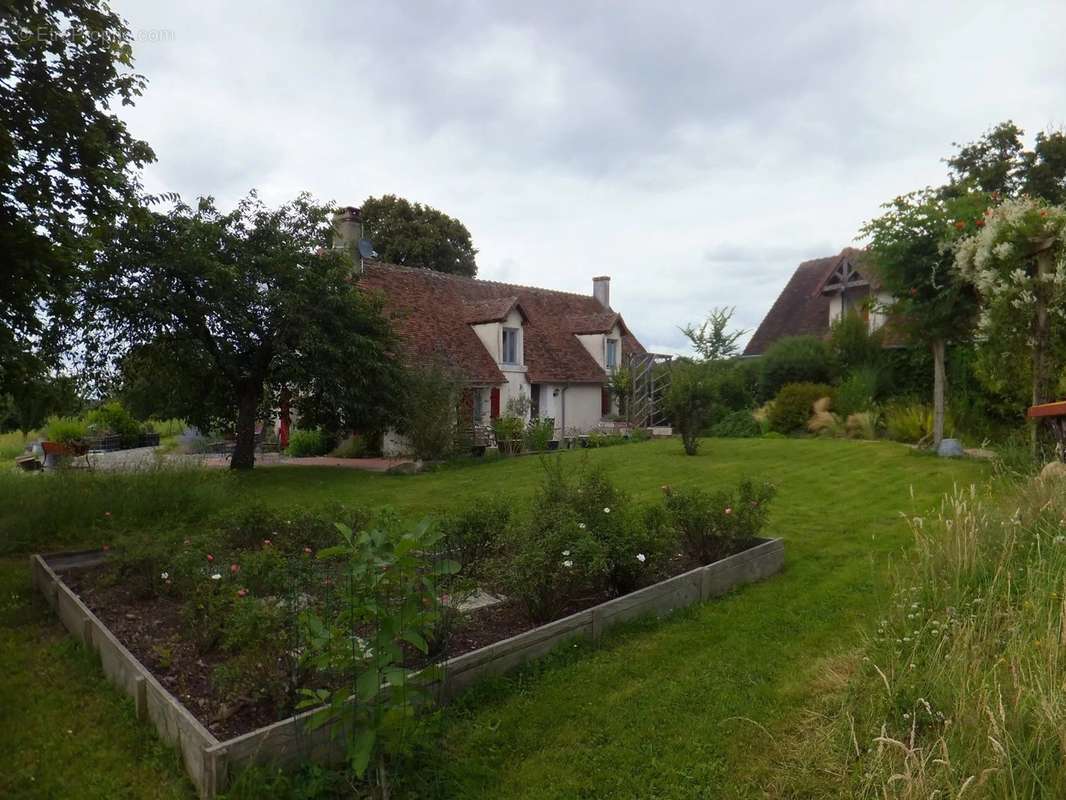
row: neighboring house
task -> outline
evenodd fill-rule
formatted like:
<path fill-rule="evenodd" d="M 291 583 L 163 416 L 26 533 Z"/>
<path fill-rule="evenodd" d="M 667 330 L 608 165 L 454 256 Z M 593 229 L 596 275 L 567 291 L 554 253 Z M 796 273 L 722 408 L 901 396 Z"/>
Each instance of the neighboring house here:
<path fill-rule="evenodd" d="M 645 350 L 610 304 L 610 278 L 605 276 L 592 278 L 592 294 L 586 295 L 503 283 L 378 262 L 369 256 L 373 249 L 362 239 L 357 209 L 349 208 L 337 216 L 338 241 L 361 254 L 359 286 L 383 295 L 385 310 L 404 346 L 404 358 L 411 364 L 428 366 L 438 364 L 454 369 L 466 386 L 466 409 L 473 424 L 485 425 L 507 411 L 508 401 L 523 396 L 529 400 L 528 417 L 553 419 L 557 436 L 570 431 L 589 432 L 618 410 L 608 391 L 609 378 L 632 354 L 645 354 Z"/>
<path fill-rule="evenodd" d="M 881 290 L 877 276 L 863 260 L 864 252 L 854 248 L 845 248 L 839 255 L 803 262 L 799 265 L 744 350 L 743 356 L 760 356 L 777 340 L 784 337 L 804 335 L 827 336 L 831 326 L 842 314 L 854 311 L 867 319 L 871 332 L 885 326 L 888 317 L 881 311 L 891 300 L 891 296 Z M 895 343 L 895 337 L 887 336 L 886 345 Z"/>

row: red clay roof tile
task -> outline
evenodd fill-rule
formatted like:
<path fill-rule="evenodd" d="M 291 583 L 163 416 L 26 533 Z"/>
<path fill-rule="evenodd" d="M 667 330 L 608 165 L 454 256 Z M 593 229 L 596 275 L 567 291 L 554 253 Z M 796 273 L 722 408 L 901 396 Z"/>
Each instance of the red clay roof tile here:
<path fill-rule="evenodd" d="M 605 383 L 608 377 L 574 335 L 575 327 L 584 327 L 593 318 L 599 326 L 607 316 L 622 322 L 618 314 L 605 310 L 593 296 L 501 283 L 370 261 L 366 262 L 359 283 L 365 288 L 381 292 L 389 316 L 406 349 L 408 357 L 416 363 L 428 363 L 440 358 L 455 366 L 471 384 L 503 384 L 503 374 L 471 327 L 471 323 L 501 320 L 517 304 L 525 316 L 524 351 L 528 380 L 532 383 Z M 627 354 L 645 353 L 639 341 L 624 329 L 623 352 Z"/>

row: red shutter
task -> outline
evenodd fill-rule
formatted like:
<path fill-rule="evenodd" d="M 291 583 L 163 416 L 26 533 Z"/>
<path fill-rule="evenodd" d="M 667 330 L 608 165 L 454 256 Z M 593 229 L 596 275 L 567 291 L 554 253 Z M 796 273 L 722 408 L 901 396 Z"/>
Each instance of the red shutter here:
<path fill-rule="evenodd" d="M 493 420 L 500 416 L 500 391 L 499 387 L 492 387 L 490 394 L 490 415 Z"/>
<path fill-rule="evenodd" d="M 611 410 L 611 399 L 609 391 L 607 387 L 602 387 L 601 404 L 601 414 L 605 416 L 609 415 Z"/>

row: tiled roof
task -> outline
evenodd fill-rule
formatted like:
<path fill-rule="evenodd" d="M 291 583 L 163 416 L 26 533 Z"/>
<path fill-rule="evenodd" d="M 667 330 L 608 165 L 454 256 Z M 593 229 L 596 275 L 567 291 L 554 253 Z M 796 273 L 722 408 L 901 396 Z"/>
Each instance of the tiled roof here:
<path fill-rule="evenodd" d="M 863 261 L 863 250 L 846 248 L 836 255 L 804 262 L 799 265 L 744 350 L 744 356 L 761 355 L 778 339 L 789 336 L 809 335 L 822 336 L 828 334 L 830 328 L 829 319 L 830 294 L 820 292 L 829 278 L 845 259 L 850 259 L 853 265 L 870 284 L 872 292 L 878 289 L 880 281 L 871 264 Z M 884 334 L 884 345 L 897 346 L 901 340 L 895 326 L 890 319 Z"/>
<path fill-rule="evenodd" d="M 477 324 L 504 321 L 513 308 L 517 308 L 524 318 L 528 318 L 515 295 L 496 299 L 464 302 L 465 322 L 469 324 Z"/>
<path fill-rule="evenodd" d="M 472 322 L 498 321 L 517 304 L 527 320 L 524 326 L 524 356 L 530 383 L 604 383 L 608 377 L 574 335 L 575 323 L 607 316 L 619 318 L 591 296 L 488 281 L 421 269 L 367 261 L 359 285 L 383 293 L 385 308 L 406 348 L 408 358 L 417 363 L 429 363 L 438 358 L 454 366 L 472 383 L 495 384 L 505 382 L 501 371 L 471 327 Z M 627 354 L 646 352 L 627 330 L 623 335 L 623 352 Z"/>
<path fill-rule="evenodd" d="M 613 312 L 602 312 L 600 313 L 570 318 L 570 331 L 575 334 L 605 334 L 611 331 L 617 323 L 622 332 L 627 334 L 628 330 L 620 314 Z"/>

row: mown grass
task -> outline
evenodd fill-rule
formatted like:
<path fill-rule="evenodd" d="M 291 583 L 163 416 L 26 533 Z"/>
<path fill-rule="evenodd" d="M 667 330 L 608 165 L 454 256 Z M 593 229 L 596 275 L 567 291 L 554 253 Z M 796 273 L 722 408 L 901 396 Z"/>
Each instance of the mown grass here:
<path fill-rule="evenodd" d="M 676 440 L 589 451 L 587 458 L 604 463 L 618 483 L 643 501 L 659 498 L 662 484 L 726 486 L 743 477 L 766 477 L 779 486 L 769 529 L 787 540 L 788 562 L 782 575 L 661 623 L 633 626 L 594 648 L 580 647 L 550 665 L 482 685 L 461 704 L 446 711 L 437 756 L 425 756 L 399 789 L 409 797 L 567 798 L 660 797 L 756 797 L 777 771 L 771 744 L 801 717 L 824 656 L 855 649 L 861 627 L 878 614 L 888 558 L 911 542 L 901 511 L 926 510 L 954 485 L 984 480 L 987 465 L 916 457 L 900 445 L 812 440 L 707 440 L 697 458 L 685 457 Z M 540 479 L 542 466 L 535 457 L 461 467 L 415 476 L 391 476 L 329 469 L 271 468 L 244 475 L 154 472 L 140 475 L 1 476 L 0 534 L 11 549 L 101 543 L 116 529 L 143 530 L 202 524 L 223 509 L 248 503 L 280 508 L 336 503 L 377 507 L 388 503 L 409 518 L 498 495 L 528 495 Z M 96 769 L 90 759 L 73 758 L 53 766 L 61 773 Z M 31 637 L 12 642 L 24 660 L 37 648 Z M 28 518 L 46 520 L 30 535 L 21 532 Z M 55 636 L 55 625 L 33 622 L 32 629 Z M 25 571 L 11 564 L 11 581 L 26 580 Z M 160 770 L 160 782 L 174 779 L 170 771 Z M 19 728 L 17 717 L 5 729 Z"/>
<path fill-rule="evenodd" d="M 25 559 L 0 559 L 0 798 L 188 798 L 192 791 L 176 762 L 176 754 L 157 739 L 152 728 L 135 720 L 132 701 L 117 693 L 105 680 L 96 659 L 66 635 L 39 597 L 31 597 Z"/>

